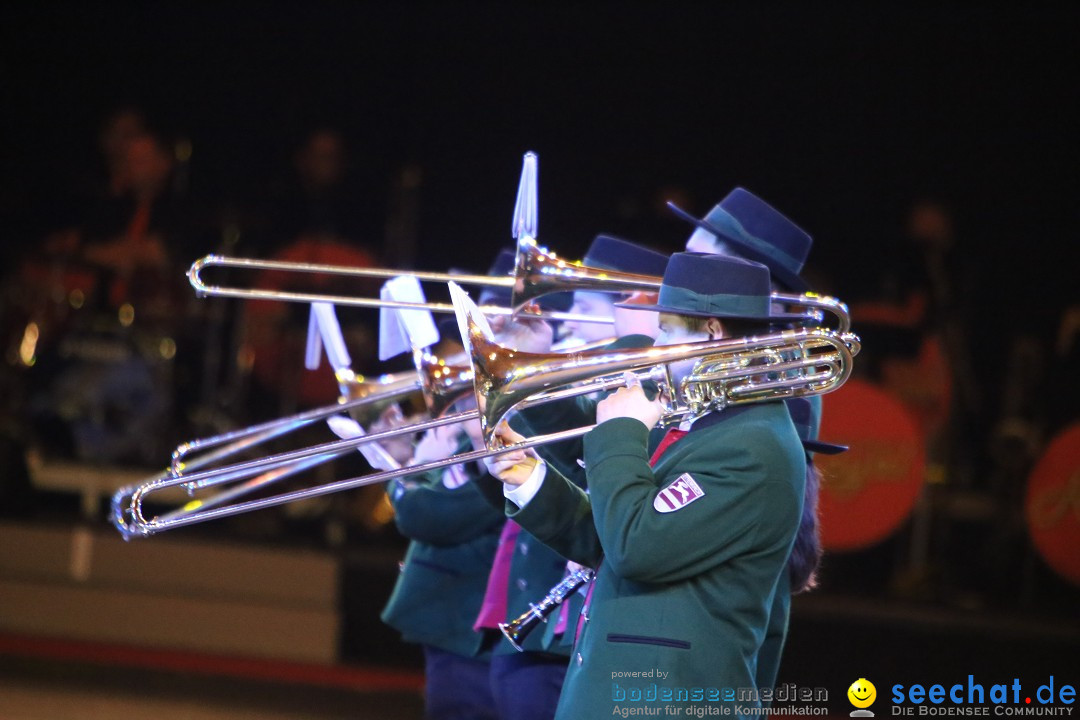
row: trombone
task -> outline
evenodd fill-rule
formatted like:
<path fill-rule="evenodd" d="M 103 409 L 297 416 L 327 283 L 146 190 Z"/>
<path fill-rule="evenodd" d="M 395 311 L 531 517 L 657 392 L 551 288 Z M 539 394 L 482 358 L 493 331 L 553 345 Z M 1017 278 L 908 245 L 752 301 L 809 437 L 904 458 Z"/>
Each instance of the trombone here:
<path fill-rule="evenodd" d="M 144 535 L 393 479 L 581 436 L 595 426 L 585 426 L 531 438 L 513 445 L 501 446 L 494 430 L 510 413 L 547 402 L 624 385 L 623 372 L 638 372 L 659 384 L 665 404 L 664 423 L 731 405 L 826 393 L 846 382 L 860 344 L 854 335 L 818 328 L 800 328 L 756 337 L 734 338 L 632 350 L 577 352 L 566 355 L 519 352 L 500 346 L 485 333 L 482 320 L 468 310 L 462 310 L 466 346 L 471 361 L 477 409 L 454 413 L 362 437 L 326 443 L 259 459 L 176 477 L 161 477 L 119 491 L 115 520 L 133 534 Z M 308 458 L 344 452 L 363 444 L 479 418 L 486 447 L 417 465 L 360 476 L 237 503 L 194 508 L 189 512 L 147 518 L 142 507 L 148 496 L 167 488 L 194 482 L 203 487 L 215 486 L 289 466 Z M 694 372 L 677 387 L 673 386 L 666 363 L 698 359 Z"/>
<path fill-rule="evenodd" d="M 357 412 L 372 405 L 379 407 L 418 392 L 422 393 L 428 408 L 437 414 L 449 406 L 456 397 L 467 390 L 471 383 L 471 369 L 466 366 L 453 365 L 426 351 L 415 351 L 416 370 L 383 375 L 370 381 L 346 368 L 335 373 L 341 392 L 341 399 L 337 402 L 259 424 L 209 437 L 184 442 L 173 451 L 169 471 L 174 478 L 249 448 L 342 412 L 349 412 L 357 419 Z M 192 453 L 218 448 L 194 459 L 187 459 Z M 369 419 L 375 413 L 365 412 Z"/>
<path fill-rule="evenodd" d="M 422 281 L 437 282 L 453 281 L 458 283 L 511 289 L 511 304 L 509 308 L 498 306 L 483 306 L 479 309 L 486 315 L 516 316 L 532 301 L 547 294 L 580 290 L 610 292 L 657 292 L 662 281 L 660 277 L 600 269 L 565 260 L 548 250 L 540 247 L 533 238 L 524 237 L 518 240 L 514 274 L 501 277 L 371 268 L 240 258 L 210 255 L 195 261 L 188 272 L 188 278 L 197 295 L 299 302 L 325 302 L 354 307 L 384 307 L 425 310 L 436 312 L 454 312 L 454 306 L 449 303 L 415 303 L 354 296 L 272 290 L 207 284 L 201 277 L 202 269 L 213 266 L 371 278 L 388 278 L 408 274 Z M 837 333 L 850 333 L 851 325 L 847 306 L 838 299 L 814 293 L 796 294 L 772 292 L 772 302 L 803 309 L 820 321 L 826 313 L 835 317 Z M 543 319 L 599 323 L 611 323 L 610 318 L 559 312 L 530 313 Z"/>
<path fill-rule="evenodd" d="M 418 392 L 432 417 L 440 417 L 459 398 L 472 388 L 473 374 L 471 366 L 451 363 L 423 349 L 415 349 L 416 372 L 404 371 L 367 380 L 346 368 L 336 373 L 342 395 L 339 402 L 259 424 L 209 437 L 186 441 L 175 449 L 168 469 L 153 480 L 177 478 L 316 422 L 347 411 L 358 421 L 356 410 L 374 405 L 378 407 Z M 205 511 L 350 452 L 350 448 L 300 459 L 292 464 L 283 464 L 205 500 L 194 500 L 160 517 L 164 521 L 169 521 L 196 510 Z M 143 535 L 131 527 L 126 512 L 134 486 L 120 488 L 111 499 L 113 525 L 127 539 Z M 576 351 L 593 349 L 611 343 L 611 338 L 573 346 Z M 206 485 L 206 480 L 189 480 L 184 489 L 191 495 Z M 200 451 L 206 452 L 191 459 L 192 454 Z M 370 418 L 374 413 L 369 411 L 364 414 Z M 560 351 L 557 343 L 552 351 Z"/>
<path fill-rule="evenodd" d="M 628 273 L 610 273 L 567 261 L 538 246 L 535 240 L 526 236 L 518 241 L 514 274 L 505 277 L 375 268 L 364 268 L 336 265 L 229 257 L 211 254 L 195 261 L 186 274 L 198 297 L 209 296 L 299 302 L 325 302 L 351 307 L 412 309 L 448 313 L 455 312 L 452 304 L 435 302 L 417 303 L 356 296 L 259 289 L 207 284 L 200 275 L 206 267 L 226 267 L 308 274 L 323 274 L 359 278 L 390 278 L 407 275 L 425 282 L 457 282 L 462 284 L 509 288 L 511 292 L 511 308 L 487 305 L 480 309 L 487 315 L 517 316 L 531 300 L 548 294 L 579 289 L 578 284 L 583 283 L 591 287 L 600 276 L 607 276 L 604 281 L 609 291 L 621 291 L 625 285 L 627 293 L 646 287 L 659 288 L 659 278 Z M 576 313 L 545 311 L 530 313 L 544 319 L 592 323 L 611 323 L 612 319 Z"/>
<path fill-rule="evenodd" d="M 449 366 L 438 358 L 415 356 L 419 379 L 409 373 L 381 377 L 373 382 L 352 374 L 338 378 L 345 401 L 248 428 L 182 444 L 174 453 L 169 474 L 174 477 L 344 410 L 399 397 L 420 389 L 432 415 L 439 416 L 471 381 L 471 368 Z M 611 291 L 654 291 L 660 286 L 662 278 L 600 269 L 566 261 L 541 247 L 529 236 L 518 241 L 514 275 L 498 277 L 419 272 L 412 274 L 425 281 L 438 281 L 450 278 L 469 283 L 512 288 L 511 308 L 485 306 L 480 310 L 491 314 L 512 315 L 533 299 L 549 293 L 576 290 Z M 442 311 L 453 310 L 453 305 L 441 303 L 412 303 L 343 296 L 232 288 L 206 285 L 200 275 L 202 268 L 214 265 L 368 277 L 390 277 L 401 273 L 391 270 L 222 257 L 211 255 L 196 261 L 187 274 L 197 294 L 309 302 L 324 301 L 368 307 L 379 306 L 412 308 Z M 836 317 L 836 331 L 844 335 L 850 332 L 850 318 L 846 305 L 837 299 L 812 293 L 802 295 L 773 293 L 774 303 L 806 309 L 808 319 L 820 320 L 826 312 Z M 196 466 L 184 459 L 190 452 L 226 444 Z M 580 319 L 563 313 L 563 319 Z M 603 321 L 589 316 L 590 321 Z M 558 318 L 549 314 L 540 317 Z"/>
<path fill-rule="evenodd" d="M 346 411 L 362 424 L 373 417 L 379 410 L 367 410 L 362 420 L 356 411 L 371 406 L 381 409 L 384 403 L 391 403 L 414 394 L 421 396 L 429 414 L 434 418 L 444 414 L 455 401 L 472 388 L 473 372 L 469 365 L 455 364 L 424 349 L 414 349 L 415 371 L 403 371 L 379 376 L 370 380 L 347 369 L 337 371 L 336 375 L 341 391 L 341 399 L 337 402 L 255 425 L 209 437 L 190 440 L 179 445 L 173 452 L 169 470 L 171 477 L 177 477 L 311 424 L 317 421 Z M 611 343 L 613 337 L 598 341 L 573 345 L 573 351 L 593 350 Z M 189 456 L 196 451 L 208 451 L 205 455 L 189 460 Z M 552 352 L 564 352 L 557 342 L 552 348 Z M 199 485 L 193 482 L 192 490 Z"/>

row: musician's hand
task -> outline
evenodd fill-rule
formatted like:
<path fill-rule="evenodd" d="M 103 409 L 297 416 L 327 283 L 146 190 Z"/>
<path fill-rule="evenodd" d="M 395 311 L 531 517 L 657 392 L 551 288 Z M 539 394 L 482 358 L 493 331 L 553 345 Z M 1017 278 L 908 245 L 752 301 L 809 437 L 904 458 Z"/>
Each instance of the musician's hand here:
<path fill-rule="evenodd" d="M 413 465 L 449 457 L 456 451 L 459 443 L 460 429 L 457 425 L 451 425 L 432 428 L 426 432 L 416 446 L 409 464 Z"/>
<path fill-rule="evenodd" d="M 399 435 L 379 442 L 398 463 L 411 464 L 410 459 L 413 455 L 414 451 L 412 444 L 412 435 Z M 371 425 L 368 432 L 375 433 L 391 430 L 405 425 L 407 421 L 400 407 L 395 403 L 387 407 Z"/>
<path fill-rule="evenodd" d="M 524 352 L 539 353 L 549 352 L 553 344 L 554 334 L 551 324 L 539 318 L 531 317 L 526 313 L 518 316 L 515 320 L 504 323 L 496 333 L 496 339 L 499 344 Z"/>
<path fill-rule="evenodd" d="M 506 484 L 516 486 L 523 484 L 530 476 L 539 460 L 537 455 L 533 449 L 510 451 L 504 454 L 484 458 L 484 463 L 489 473 Z M 505 444 L 515 444 L 526 439 L 504 425 L 495 434 Z"/>
<path fill-rule="evenodd" d="M 647 428 L 652 429 L 658 422 L 662 414 L 662 404 L 658 401 L 648 399 L 641 387 L 640 382 L 632 381 L 625 387 L 621 388 L 598 403 L 596 410 L 597 423 L 602 423 L 610 419 L 621 417 L 627 417 L 636 419 L 643 423 Z"/>

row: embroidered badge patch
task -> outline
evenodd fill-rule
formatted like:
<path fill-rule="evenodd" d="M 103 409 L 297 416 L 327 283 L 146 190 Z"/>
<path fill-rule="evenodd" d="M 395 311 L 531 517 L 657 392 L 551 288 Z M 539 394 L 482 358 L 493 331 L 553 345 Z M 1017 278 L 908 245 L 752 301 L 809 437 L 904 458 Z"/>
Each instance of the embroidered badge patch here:
<path fill-rule="evenodd" d="M 660 491 L 653 503 L 654 507 L 658 512 L 665 513 L 676 511 L 704 496 L 704 492 L 695 480 L 688 473 L 684 473 L 671 483 Z"/>

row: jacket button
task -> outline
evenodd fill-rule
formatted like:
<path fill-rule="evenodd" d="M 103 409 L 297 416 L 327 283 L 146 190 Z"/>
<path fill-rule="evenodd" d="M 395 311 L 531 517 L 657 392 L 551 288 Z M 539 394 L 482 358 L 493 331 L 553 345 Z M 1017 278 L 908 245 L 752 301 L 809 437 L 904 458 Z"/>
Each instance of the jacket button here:
<path fill-rule="evenodd" d="M 581 666 L 583 662 L 583 658 L 580 652 L 576 654 L 576 661 L 578 666 Z"/>
<path fill-rule="evenodd" d="M 529 546 L 523 542 L 518 544 L 518 551 L 523 555 L 527 555 L 529 551 Z"/>
<path fill-rule="evenodd" d="M 519 590 L 525 590 L 528 586 L 527 580 L 523 578 L 519 578 L 516 582 L 516 584 Z"/>

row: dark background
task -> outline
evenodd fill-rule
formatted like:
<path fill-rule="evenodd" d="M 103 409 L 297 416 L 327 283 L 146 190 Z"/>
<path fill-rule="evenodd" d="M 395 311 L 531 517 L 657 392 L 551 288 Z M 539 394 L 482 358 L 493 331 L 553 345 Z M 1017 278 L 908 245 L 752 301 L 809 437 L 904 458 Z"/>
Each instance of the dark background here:
<path fill-rule="evenodd" d="M 4 11 L 2 209 L 20 220 L 26 244 L 48 219 L 31 211 L 82 167 L 93 166 L 96 124 L 119 103 L 145 106 L 158 127 L 193 140 L 192 192 L 216 207 L 259 200 L 269 181 L 287 172 L 292 150 L 305 132 L 321 122 L 340 126 L 349 140 L 362 202 L 384 210 L 390 174 L 407 161 L 423 168 L 420 263 L 437 268 L 467 259 L 482 267 L 494 248 L 505 243 L 522 153 L 532 149 L 540 155 L 541 240 L 570 258 L 599 230 L 674 249 L 683 243 L 687 228 L 662 209 L 663 192 L 679 189 L 694 212 L 703 213 L 735 184 L 746 186 L 797 220 L 817 239 L 812 262 L 840 280 L 856 277 L 884 236 L 897 231 L 911 199 L 929 194 L 954 206 L 969 262 L 987 269 L 986 285 L 1019 296 L 1031 281 L 1060 300 L 1070 281 L 1068 235 L 1076 223 L 1075 40 L 1080 15 L 1069 5 L 921 8 L 853 4 L 593 5 L 556 4 L 543 8 L 327 3 L 239 4 L 58 5 L 8 6 Z M 999 300 L 992 311 L 1026 322 L 1054 311 Z"/>
<path fill-rule="evenodd" d="M 257 227 L 260 208 L 288 174 L 293 150 L 308 130 L 325 123 L 339 127 L 348 139 L 358 203 L 370 214 L 370 245 L 380 246 L 394 174 L 410 163 L 422 169 L 416 266 L 485 268 L 497 248 L 506 245 L 523 152 L 540 154 L 540 241 L 565 257 L 577 259 L 595 232 L 606 231 L 669 250 L 681 249 L 689 228 L 664 209 L 663 199 L 675 196 L 700 215 L 736 185 L 745 186 L 789 215 L 816 238 L 810 270 L 843 299 L 866 291 L 913 200 L 931 196 L 953 209 L 959 265 L 970 275 L 968 334 L 990 426 L 998 413 L 996 391 L 1006 379 L 1005 349 L 1019 336 L 1030 337 L 1049 353 L 1065 305 L 1077 302 L 1075 232 L 1078 223 L 1077 62 L 1080 13 L 1075 4 L 915 7 L 876 3 L 548 4 L 544 6 L 279 3 L 256 4 L 8 5 L 0 12 L 0 210 L 4 258 L 16 258 L 62 222 L 66 197 L 96 162 L 97 125 L 109 111 L 126 102 L 144 107 L 159 131 L 193 141 L 190 190 L 206 232 L 192 245 L 190 260 L 213 250 L 227 219 Z M 918 618 L 905 608 L 885 618 L 830 609 L 828 596 L 795 609 L 792 668 L 808 673 L 825 640 L 851 630 L 851 658 L 875 657 L 865 675 L 891 674 L 923 657 L 939 669 L 977 667 L 1018 673 L 1039 657 L 1038 671 L 1064 673 L 1078 635 L 1012 625 L 978 645 L 996 617 L 945 638 L 953 616 Z M 1075 622 L 1076 591 L 1033 560 L 1027 547 L 1013 547 L 994 577 L 964 578 L 957 603 L 998 605 Z M 903 564 L 906 534 L 871 551 L 826 563 L 826 577 L 868 597 L 886 596 L 892 568 Z M 951 554 L 943 572 L 960 569 L 994 530 L 952 524 L 937 536 Z M 1076 383 L 1050 373 L 1035 386 L 1042 397 Z M 1070 406 L 1046 427 L 1046 435 L 1076 415 Z M 834 643 L 828 660 L 852 667 Z M 1015 488 L 995 496 L 999 502 L 1018 495 Z"/>

